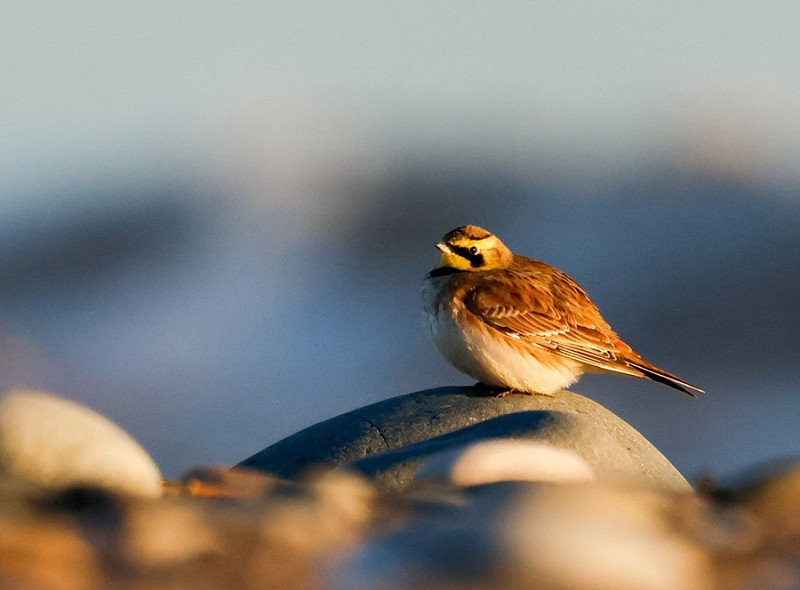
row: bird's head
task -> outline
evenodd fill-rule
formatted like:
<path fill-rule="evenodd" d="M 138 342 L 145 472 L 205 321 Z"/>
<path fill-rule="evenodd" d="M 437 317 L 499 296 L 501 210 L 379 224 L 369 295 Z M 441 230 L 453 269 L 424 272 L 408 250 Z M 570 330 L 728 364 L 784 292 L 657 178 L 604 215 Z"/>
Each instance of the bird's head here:
<path fill-rule="evenodd" d="M 474 272 L 508 267 L 513 259 L 513 254 L 496 236 L 484 229 L 473 225 L 467 225 L 455 229 L 445 235 L 442 241 L 435 246 L 442 252 L 437 268 Z"/>

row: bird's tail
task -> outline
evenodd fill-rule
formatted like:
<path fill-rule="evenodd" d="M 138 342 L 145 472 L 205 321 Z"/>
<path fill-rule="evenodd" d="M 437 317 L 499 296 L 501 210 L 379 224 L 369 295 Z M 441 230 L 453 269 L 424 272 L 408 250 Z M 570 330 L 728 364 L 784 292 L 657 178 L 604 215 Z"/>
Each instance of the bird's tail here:
<path fill-rule="evenodd" d="M 702 389 L 664 370 L 644 362 L 632 361 L 628 360 L 627 363 L 630 367 L 640 372 L 642 376 L 674 388 L 684 393 L 693 397 L 698 397 L 694 392 L 701 393 L 706 393 Z"/>

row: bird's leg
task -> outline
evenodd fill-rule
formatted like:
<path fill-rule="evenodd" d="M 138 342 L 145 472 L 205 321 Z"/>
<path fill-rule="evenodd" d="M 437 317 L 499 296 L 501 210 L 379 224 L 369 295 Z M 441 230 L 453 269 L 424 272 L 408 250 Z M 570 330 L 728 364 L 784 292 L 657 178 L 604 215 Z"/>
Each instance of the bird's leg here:
<path fill-rule="evenodd" d="M 516 392 L 513 388 L 509 388 L 494 386 L 481 382 L 477 382 L 474 387 L 478 392 L 479 395 L 488 396 L 493 396 L 497 398 L 502 398 L 507 396 Z"/>

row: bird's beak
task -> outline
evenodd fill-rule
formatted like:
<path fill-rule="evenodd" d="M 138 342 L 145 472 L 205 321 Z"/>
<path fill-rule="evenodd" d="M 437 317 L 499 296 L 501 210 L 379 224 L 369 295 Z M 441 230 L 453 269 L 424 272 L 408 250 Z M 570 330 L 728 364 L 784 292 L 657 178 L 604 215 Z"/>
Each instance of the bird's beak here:
<path fill-rule="evenodd" d="M 440 268 L 452 266 L 452 261 L 454 257 L 452 249 L 444 242 L 436 243 L 436 247 L 441 253 L 437 266 L 437 268 Z"/>

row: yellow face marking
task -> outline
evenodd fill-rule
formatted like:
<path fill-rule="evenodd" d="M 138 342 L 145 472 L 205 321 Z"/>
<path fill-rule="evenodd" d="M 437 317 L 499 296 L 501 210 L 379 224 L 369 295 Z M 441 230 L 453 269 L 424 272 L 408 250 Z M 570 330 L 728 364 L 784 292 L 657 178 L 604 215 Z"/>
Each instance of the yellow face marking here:
<path fill-rule="evenodd" d="M 456 238 L 446 242 L 441 242 L 435 246 L 441 251 L 439 266 L 461 270 L 480 270 L 486 266 L 485 254 L 492 251 L 497 242 L 496 237 L 491 236 L 481 239 L 469 238 L 465 236 Z"/>
<path fill-rule="evenodd" d="M 479 271 L 506 267 L 511 261 L 513 256 L 497 237 L 483 229 L 473 226 L 466 226 L 455 230 L 445 236 L 443 241 L 436 245 L 441 254 L 437 268 L 448 268 L 463 271 Z"/>
<path fill-rule="evenodd" d="M 439 243 L 435 245 L 441 252 L 439 262 L 436 268 L 453 268 L 459 270 L 470 270 L 472 266 L 469 260 L 453 251 L 446 243 Z"/>

